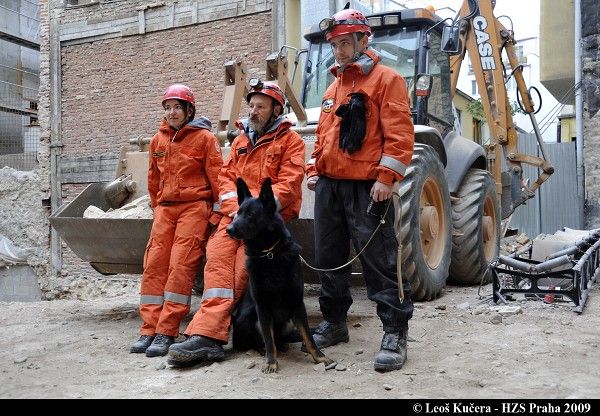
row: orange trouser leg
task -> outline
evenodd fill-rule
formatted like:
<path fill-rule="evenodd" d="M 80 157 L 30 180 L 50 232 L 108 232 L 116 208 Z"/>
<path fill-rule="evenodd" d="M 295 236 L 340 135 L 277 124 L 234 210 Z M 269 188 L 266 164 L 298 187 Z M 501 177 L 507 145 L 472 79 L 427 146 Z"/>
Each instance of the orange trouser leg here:
<path fill-rule="evenodd" d="M 218 230 L 208 242 L 207 249 L 207 260 L 204 272 L 204 291 L 200 309 L 195 315 L 185 331 L 186 335 L 201 335 L 226 342 L 228 341 L 229 328 L 231 323 L 231 313 L 235 304 L 241 297 L 248 285 L 248 277 L 245 266 L 245 256 L 243 243 L 228 236 L 225 229 L 232 219 L 224 217 L 220 222 Z"/>
<path fill-rule="evenodd" d="M 176 224 L 173 218 L 173 212 L 174 206 L 159 206 L 154 209 L 154 217 L 152 229 L 149 241 L 146 248 L 144 259 L 144 271 L 142 277 L 140 295 L 140 314 L 142 323 L 140 331 L 141 335 L 154 335 L 164 300 L 164 289 L 168 276 L 168 271 L 170 259 L 170 249 L 172 245 L 174 237 Z"/>
<path fill-rule="evenodd" d="M 205 241 L 208 228 L 208 205 L 204 200 L 167 206 L 161 206 L 156 208 L 152 235 L 146 255 L 146 265 L 142 281 L 140 311 L 143 321 L 141 332 L 144 336 L 158 333 L 173 336 L 178 336 L 180 322 L 189 311 L 192 288 L 200 258 L 204 253 Z"/>

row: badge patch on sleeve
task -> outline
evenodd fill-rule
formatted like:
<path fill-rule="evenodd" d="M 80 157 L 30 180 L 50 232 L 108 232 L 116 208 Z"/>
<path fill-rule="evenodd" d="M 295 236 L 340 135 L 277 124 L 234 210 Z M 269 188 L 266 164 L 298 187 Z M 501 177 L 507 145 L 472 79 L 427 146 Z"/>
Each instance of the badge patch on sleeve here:
<path fill-rule="evenodd" d="M 330 99 L 323 100 L 322 105 L 322 112 L 326 113 L 330 113 L 331 112 L 334 105 L 334 99 L 330 98 Z"/>

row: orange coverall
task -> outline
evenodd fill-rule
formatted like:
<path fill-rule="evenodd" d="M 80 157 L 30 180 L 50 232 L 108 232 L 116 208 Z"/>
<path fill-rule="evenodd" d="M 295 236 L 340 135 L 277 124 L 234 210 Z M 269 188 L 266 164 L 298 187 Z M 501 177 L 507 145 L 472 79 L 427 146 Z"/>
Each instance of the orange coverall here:
<path fill-rule="evenodd" d="M 144 269 L 141 286 L 140 313 L 142 319 L 141 334 L 153 336 L 157 333 L 176 337 L 179 333 L 180 322 L 189 311 L 192 289 L 200 259 L 204 255 L 209 229 L 209 221 L 217 222 L 219 215 L 213 213 L 213 205 L 218 199 L 218 177 L 222 164 L 221 148 L 216 138 L 210 131 L 211 124 L 208 119 L 201 117 L 187 124 L 177 131 L 170 126 L 165 118 L 150 144 L 148 179 L 148 189 L 154 214 L 153 226 L 144 257 Z"/>
<path fill-rule="evenodd" d="M 238 210 L 236 186 L 236 178 L 243 177 L 253 195 L 257 196 L 263 181 L 269 176 L 273 183 L 273 190 L 280 213 L 285 221 L 297 217 L 300 211 L 304 170 L 305 144 L 299 135 L 291 130 L 291 122 L 281 115 L 269 130 L 253 144 L 248 136 L 244 125 L 238 121 L 238 126 L 243 132 L 233 142 L 231 152 L 224 165 L 219 176 L 220 196 L 222 217 L 216 232 L 210 239 L 207 246 L 207 260 L 204 272 L 204 291 L 200 308 L 185 331 L 185 335 L 201 335 L 227 343 L 233 307 L 247 289 L 248 283 L 248 276 L 245 266 L 245 255 L 242 241 L 235 240 L 226 233 L 226 226 L 233 221 L 228 215 Z"/>

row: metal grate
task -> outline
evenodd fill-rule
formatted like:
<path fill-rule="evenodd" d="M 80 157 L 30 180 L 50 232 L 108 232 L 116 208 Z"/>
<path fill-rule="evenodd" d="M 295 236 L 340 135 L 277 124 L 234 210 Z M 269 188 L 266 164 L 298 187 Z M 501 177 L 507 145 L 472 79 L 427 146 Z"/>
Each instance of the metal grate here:
<path fill-rule="evenodd" d="M 19 1 L 9 0 L 0 2 L 0 71 L 0 168 L 7 166 L 20 170 L 31 170 L 37 167 L 37 154 L 40 136 L 40 128 L 38 120 L 39 60 L 39 0 L 27 0 Z"/>
<path fill-rule="evenodd" d="M 37 102 L 29 99 L 16 97 L 14 93 L 7 96 L 0 97 L 0 167 L 8 166 L 18 170 L 31 170 L 37 167 L 37 153 L 39 144 L 40 130 L 38 119 Z"/>

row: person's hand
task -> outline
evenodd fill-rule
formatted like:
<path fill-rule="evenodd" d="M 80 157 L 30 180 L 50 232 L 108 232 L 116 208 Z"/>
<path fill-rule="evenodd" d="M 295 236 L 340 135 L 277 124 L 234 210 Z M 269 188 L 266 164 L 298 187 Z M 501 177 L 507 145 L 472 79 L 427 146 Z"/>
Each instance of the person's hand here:
<path fill-rule="evenodd" d="M 237 210 L 233 212 L 228 215 L 230 218 L 235 218 L 235 217 L 237 214 Z"/>
<path fill-rule="evenodd" d="M 373 185 L 370 194 L 371 198 L 376 202 L 384 201 L 392 197 L 392 185 L 387 185 L 381 182 L 377 181 Z"/>
<path fill-rule="evenodd" d="M 307 179 L 307 186 L 309 190 L 314 191 L 316 186 L 317 180 L 318 182 L 319 176 L 317 175 L 313 176 L 312 176 Z"/>

